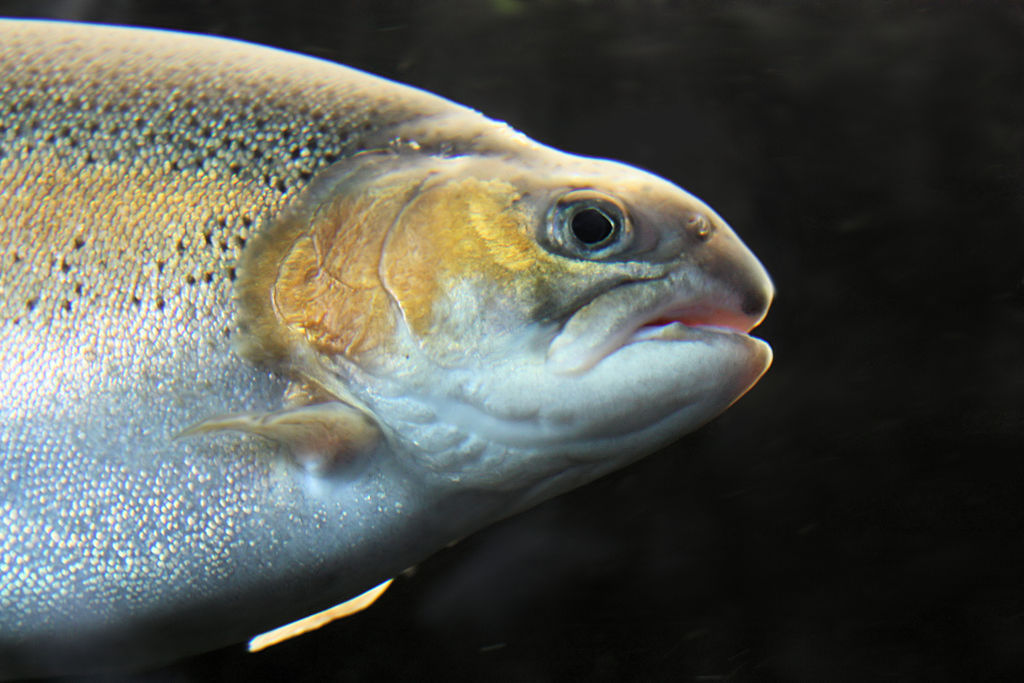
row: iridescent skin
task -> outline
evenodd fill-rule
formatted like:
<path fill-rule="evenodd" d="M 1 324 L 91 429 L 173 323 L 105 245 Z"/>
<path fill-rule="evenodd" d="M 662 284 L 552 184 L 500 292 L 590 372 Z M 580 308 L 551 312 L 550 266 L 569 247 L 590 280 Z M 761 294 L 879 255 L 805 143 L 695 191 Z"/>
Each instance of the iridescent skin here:
<path fill-rule="evenodd" d="M 0 27 L 0 462 L 0 678 L 138 667 L 235 642 L 358 594 L 478 528 L 635 460 L 712 418 L 744 393 L 771 363 L 767 345 L 744 334 L 764 317 L 773 289 L 760 264 L 710 208 L 666 181 L 623 165 L 561 154 L 441 98 L 325 62 L 231 41 L 144 30 L 5 20 Z M 611 197 L 628 215 L 628 235 L 600 257 L 569 253 L 552 209 L 565 194 L 583 190 Z"/>

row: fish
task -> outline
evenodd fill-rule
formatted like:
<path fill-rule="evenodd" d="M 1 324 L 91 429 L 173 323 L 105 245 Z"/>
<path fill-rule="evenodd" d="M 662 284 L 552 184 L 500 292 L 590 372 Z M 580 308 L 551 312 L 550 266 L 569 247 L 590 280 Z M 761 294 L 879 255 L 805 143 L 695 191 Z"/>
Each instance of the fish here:
<path fill-rule="evenodd" d="M 0 595 L 0 678 L 133 670 L 235 643 L 361 594 L 485 526 L 632 463 L 713 419 L 752 387 L 772 363 L 769 344 L 749 334 L 765 317 L 775 292 L 767 271 L 722 218 L 703 202 L 665 179 L 622 163 L 562 153 L 442 97 L 322 60 L 233 40 L 150 29 L 5 19 L 0 22 Z"/>

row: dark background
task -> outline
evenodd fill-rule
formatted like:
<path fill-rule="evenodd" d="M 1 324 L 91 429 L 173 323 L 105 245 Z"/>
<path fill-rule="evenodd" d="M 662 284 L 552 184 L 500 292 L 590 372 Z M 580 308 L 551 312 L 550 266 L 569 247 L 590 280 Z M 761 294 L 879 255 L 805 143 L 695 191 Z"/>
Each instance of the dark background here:
<path fill-rule="evenodd" d="M 272 0 L 142 2 L 0 2 L 0 13 L 137 24 L 233 36 L 333 59 L 433 91 L 509 122 L 543 143 L 577 153 L 621 159 L 664 175 L 706 200 L 728 219 L 774 275 L 779 297 L 761 333 L 776 349 L 775 367 L 747 397 L 711 425 L 635 466 L 476 535 L 426 561 L 365 613 L 255 656 L 233 647 L 137 677 L 141 681 L 243 680 L 732 681 L 997 681 L 1024 677 L 1024 9 L 1018 2 L 741 2 L 446 0 L 432 2 Z"/>

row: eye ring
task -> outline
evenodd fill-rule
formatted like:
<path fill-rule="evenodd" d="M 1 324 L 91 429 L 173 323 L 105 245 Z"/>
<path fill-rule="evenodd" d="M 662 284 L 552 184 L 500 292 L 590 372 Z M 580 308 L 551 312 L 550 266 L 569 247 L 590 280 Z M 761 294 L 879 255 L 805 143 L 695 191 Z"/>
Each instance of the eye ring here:
<path fill-rule="evenodd" d="M 593 190 L 576 190 L 563 195 L 554 205 L 548 218 L 548 233 L 550 242 L 560 251 L 570 256 L 591 259 L 604 258 L 619 252 L 628 245 L 632 231 L 625 211 L 619 202 L 607 195 Z"/>

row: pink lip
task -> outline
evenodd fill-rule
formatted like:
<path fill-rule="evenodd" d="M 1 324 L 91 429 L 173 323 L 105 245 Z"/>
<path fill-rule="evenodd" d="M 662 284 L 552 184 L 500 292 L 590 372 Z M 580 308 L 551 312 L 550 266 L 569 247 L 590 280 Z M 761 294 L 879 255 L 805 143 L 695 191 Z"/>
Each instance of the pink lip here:
<path fill-rule="evenodd" d="M 716 328 L 746 334 L 760 322 L 733 310 L 704 305 L 693 305 L 682 308 L 660 312 L 656 317 L 642 324 L 639 328 L 652 327 L 658 327 L 677 322 L 691 328 Z"/>

